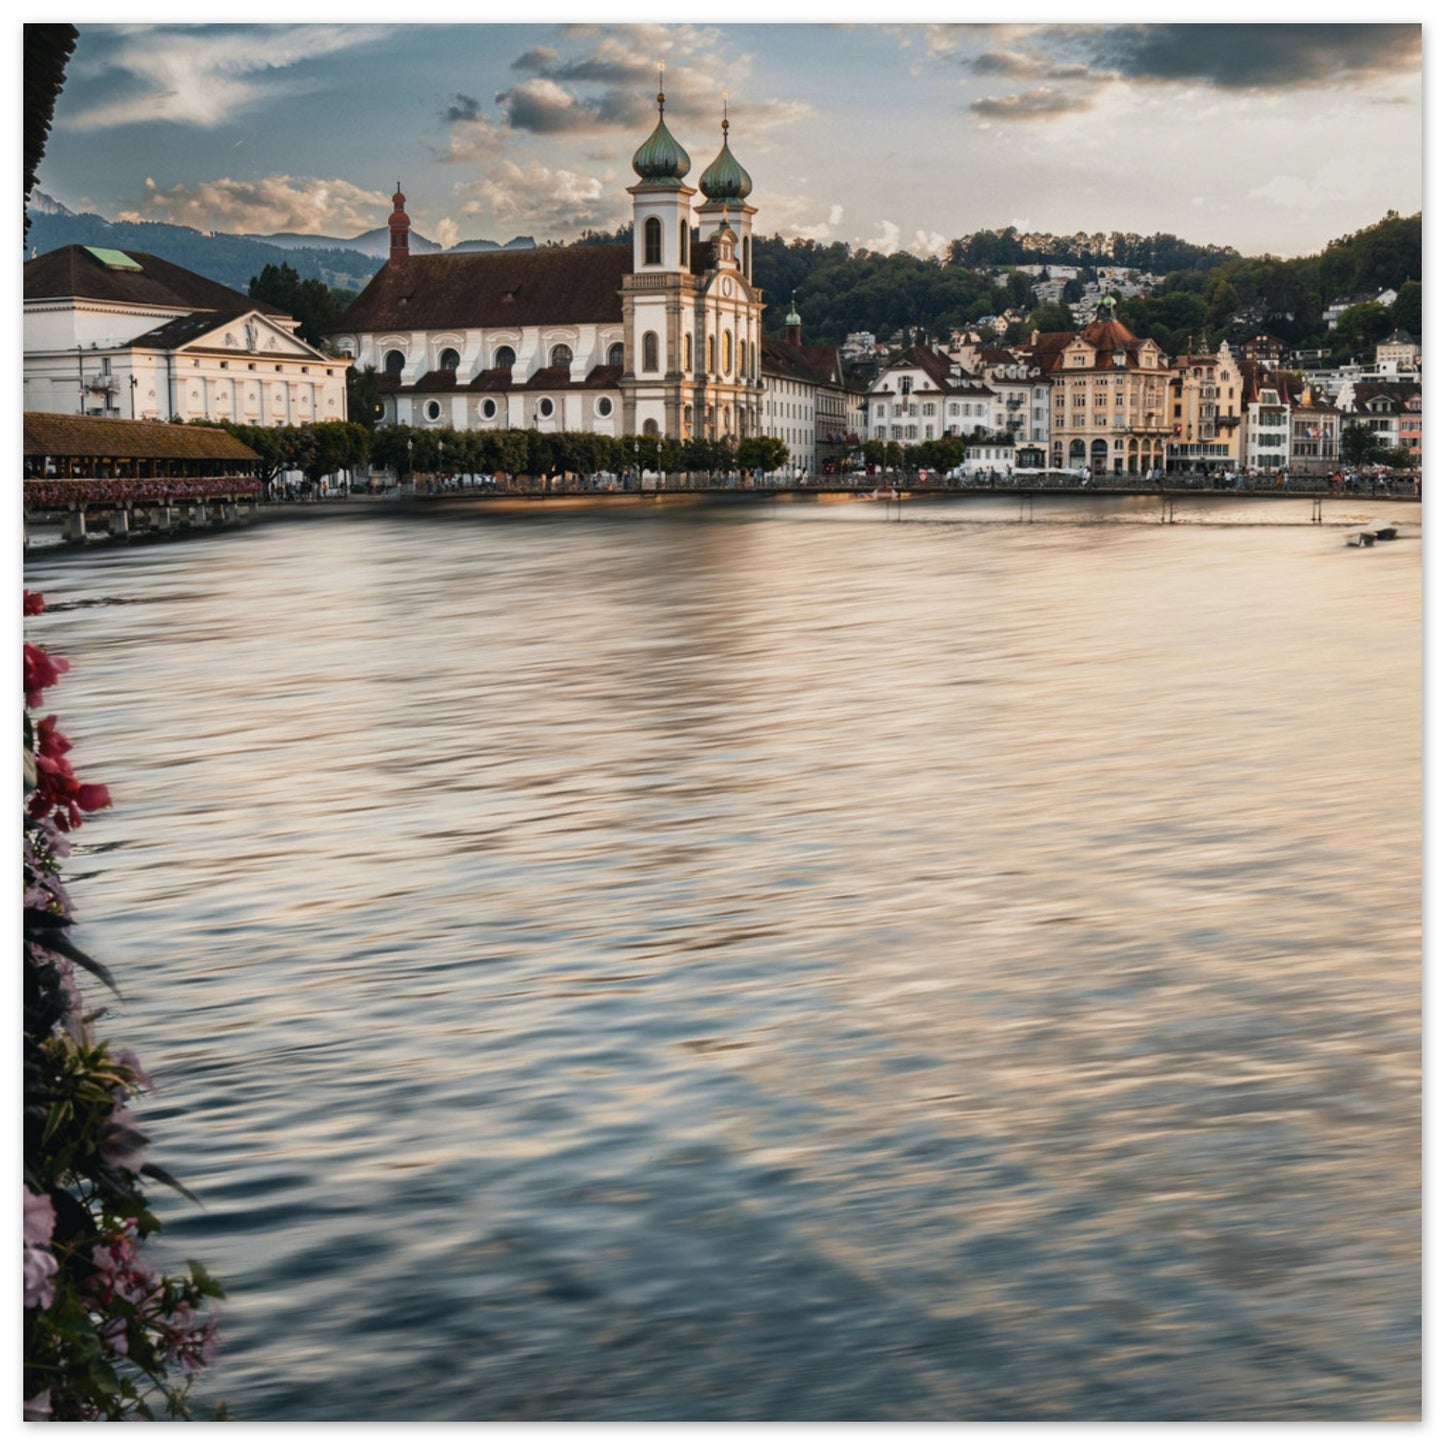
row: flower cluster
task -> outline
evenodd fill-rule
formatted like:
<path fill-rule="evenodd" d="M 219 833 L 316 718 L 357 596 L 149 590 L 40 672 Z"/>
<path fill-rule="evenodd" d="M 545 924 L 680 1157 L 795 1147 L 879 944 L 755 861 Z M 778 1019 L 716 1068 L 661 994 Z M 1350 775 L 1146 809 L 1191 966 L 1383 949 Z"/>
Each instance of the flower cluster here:
<path fill-rule="evenodd" d="M 205 478 L 159 477 L 155 478 L 76 479 L 28 478 L 23 482 L 24 503 L 28 510 L 54 510 L 83 505 L 122 505 L 220 497 L 259 496 L 266 486 L 260 479 L 244 477 L 213 477 Z"/>
<path fill-rule="evenodd" d="M 71 747 L 51 716 L 33 724 L 29 711 L 66 669 L 65 661 L 25 644 L 26 797 L 23 860 L 24 964 L 24 1272 L 25 1419 L 155 1418 L 158 1404 L 170 1417 L 187 1417 L 190 1382 L 214 1350 L 215 1320 L 204 1308 L 223 1291 L 194 1260 L 184 1275 L 168 1276 L 152 1271 L 141 1258 L 140 1242 L 160 1228 L 141 1187 L 145 1178 L 175 1185 L 169 1174 L 146 1159 L 149 1143 L 130 1105 L 151 1084 L 131 1050 L 114 1048 L 96 1033 L 103 1011 L 86 1011 L 76 979 L 77 967 L 114 986 L 107 971 L 71 940 L 72 904 L 58 871 L 82 814 L 109 805 L 106 788 L 77 781 L 66 756 Z M 44 600 L 26 592 L 26 616 L 40 612 Z"/>

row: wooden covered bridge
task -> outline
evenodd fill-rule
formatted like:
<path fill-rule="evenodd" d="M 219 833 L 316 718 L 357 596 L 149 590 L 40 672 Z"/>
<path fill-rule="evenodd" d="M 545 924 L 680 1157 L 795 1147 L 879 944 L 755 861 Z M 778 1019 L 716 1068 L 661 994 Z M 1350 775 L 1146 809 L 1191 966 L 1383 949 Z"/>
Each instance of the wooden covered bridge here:
<path fill-rule="evenodd" d="M 221 428 L 135 420 L 26 412 L 23 419 L 23 492 L 26 523 L 43 516 L 63 518 L 65 541 L 82 543 L 94 537 L 121 537 L 224 525 L 248 519 L 265 490 L 255 471 L 261 458 L 250 448 Z"/>

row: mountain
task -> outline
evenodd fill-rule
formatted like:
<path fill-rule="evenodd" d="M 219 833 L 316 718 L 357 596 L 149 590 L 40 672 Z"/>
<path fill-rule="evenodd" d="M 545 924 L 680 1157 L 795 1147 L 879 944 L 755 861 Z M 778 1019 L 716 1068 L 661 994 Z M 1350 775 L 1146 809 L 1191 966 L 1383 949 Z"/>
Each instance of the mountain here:
<path fill-rule="evenodd" d="M 75 214 L 63 205 L 42 191 L 36 190 L 31 193 L 26 208 L 34 215 L 46 214 L 51 215 L 71 216 Z"/>
<path fill-rule="evenodd" d="M 288 250 L 350 250 L 378 260 L 388 259 L 390 248 L 389 228 L 381 227 L 350 239 L 286 232 L 269 235 L 249 234 L 244 238 Z M 409 234 L 409 248 L 417 254 L 431 254 L 444 250 L 441 245 L 412 230 Z"/>
<path fill-rule="evenodd" d="M 74 213 L 37 190 L 27 202 L 28 226 L 25 256 L 41 254 L 72 244 L 139 250 L 163 258 L 244 293 L 266 265 L 289 265 L 302 280 L 318 279 L 331 288 L 358 292 L 366 286 L 389 254 L 390 238 L 387 228 L 379 228 L 350 239 L 290 232 L 262 236 L 202 231 L 161 222 L 116 222 L 92 213 Z M 504 245 L 486 239 L 460 242 L 452 251 L 530 249 L 536 245 L 532 237 L 515 237 Z M 412 230 L 408 243 L 419 254 L 438 253 L 445 248 Z"/>

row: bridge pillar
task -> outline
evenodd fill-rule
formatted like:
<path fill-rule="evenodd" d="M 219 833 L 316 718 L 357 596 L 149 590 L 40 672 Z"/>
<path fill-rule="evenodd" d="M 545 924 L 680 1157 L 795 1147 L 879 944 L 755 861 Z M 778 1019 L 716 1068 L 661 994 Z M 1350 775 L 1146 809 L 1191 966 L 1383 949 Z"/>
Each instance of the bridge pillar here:
<path fill-rule="evenodd" d="M 128 538 L 131 530 L 131 519 L 129 509 L 123 505 L 112 510 L 110 522 L 110 532 L 113 537 Z"/>
<path fill-rule="evenodd" d="M 81 506 L 74 509 L 68 515 L 62 534 L 63 540 L 70 542 L 83 543 L 87 538 L 85 508 Z"/>

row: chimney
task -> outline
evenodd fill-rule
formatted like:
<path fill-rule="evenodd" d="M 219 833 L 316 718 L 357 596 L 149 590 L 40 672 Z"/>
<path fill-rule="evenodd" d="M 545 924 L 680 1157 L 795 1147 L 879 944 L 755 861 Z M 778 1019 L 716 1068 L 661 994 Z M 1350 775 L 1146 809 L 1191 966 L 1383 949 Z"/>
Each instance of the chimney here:
<path fill-rule="evenodd" d="M 410 220 L 404 209 L 406 199 L 400 188 L 400 181 L 392 198 L 394 208 L 388 223 L 390 231 L 390 250 L 388 264 L 391 268 L 404 267 L 409 259 L 409 237 Z"/>

